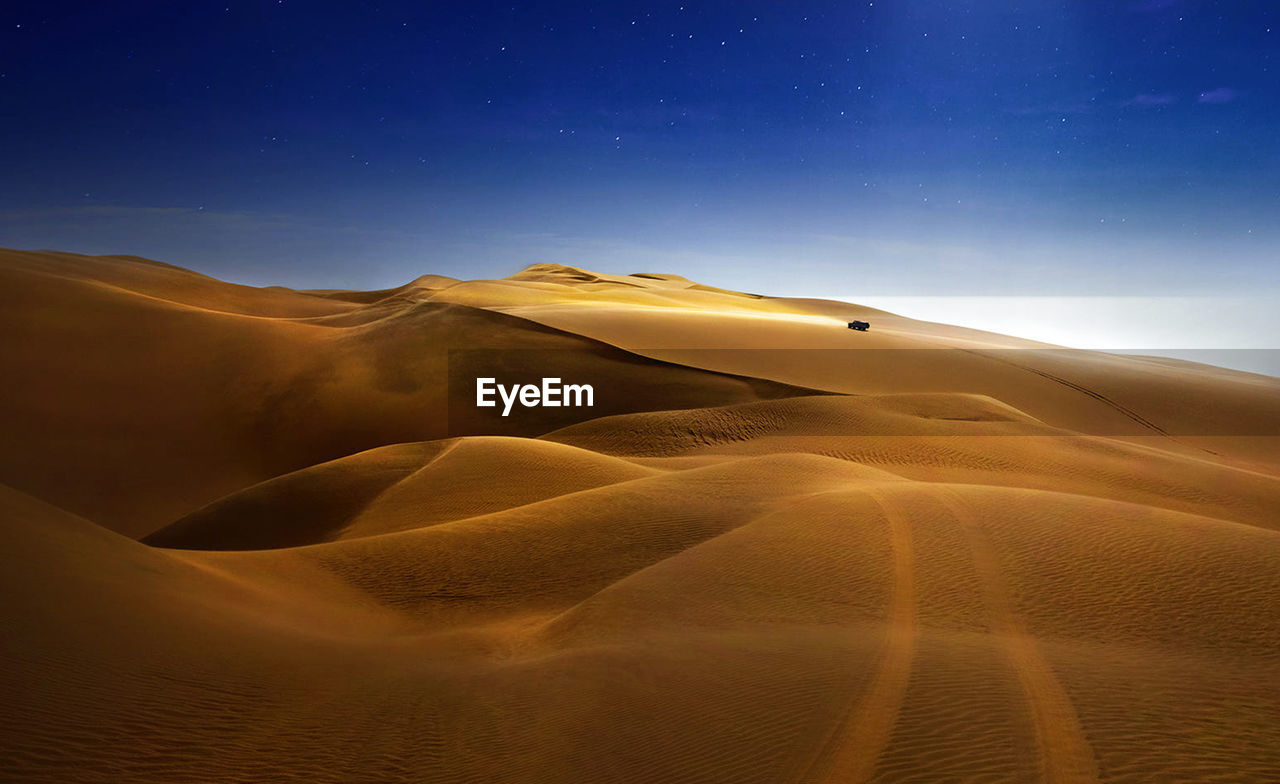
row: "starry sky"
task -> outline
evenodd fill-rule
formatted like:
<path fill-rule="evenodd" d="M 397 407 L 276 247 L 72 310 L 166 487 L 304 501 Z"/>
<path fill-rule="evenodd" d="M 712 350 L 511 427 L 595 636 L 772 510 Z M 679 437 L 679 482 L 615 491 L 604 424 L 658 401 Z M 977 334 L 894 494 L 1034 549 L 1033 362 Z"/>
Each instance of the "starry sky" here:
<path fill-rule="evenodd" d="M 371 288 L 392 286 L 429 272 L 468 278 L 504 276 L 534 262 L 562 262 L 610 272 L 676 272 L 708 283 L 774 294 L 1100 296 L 1280 295 L 1280 92 L 1273 54 L 1280 51 L 1280 10 L 1271 3 L 1196 0 L 769 2 L 245 2 L 61 3 L 5 2 L 0 25 L 0 246 L 144 255 L 247 284 Z"/>

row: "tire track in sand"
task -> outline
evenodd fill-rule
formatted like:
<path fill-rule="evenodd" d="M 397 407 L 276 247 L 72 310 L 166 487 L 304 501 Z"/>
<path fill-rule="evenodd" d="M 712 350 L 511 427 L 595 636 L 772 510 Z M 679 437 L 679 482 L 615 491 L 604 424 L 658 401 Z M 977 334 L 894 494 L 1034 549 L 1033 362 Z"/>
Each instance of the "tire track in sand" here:
<path fill-rule="evenodd" d="M 888 521 L 893 562 L 893 575 L 886 621 L 886 636 L 872 681 L 856 703 L 851 699 L 844 714 L 834 726 L 811 762 L 800 776 L 800 781 L 824 781 L 856 784 L 870 779 L 882 753 L 890 740 L 907 689 L 918 636 L 917 602 L 914 575 L 914 554 L 909 520 L 875 488 L 859 488 L 872 498 L 881 509 Z"/>
<path fill-rule="evenodd" d="M 1080 725 L 1078 716 L 1065 690 L 1022 618 L 1013 601 L 992 543 L 963 500 L 951 490 L 939 486 L 938 496 L 963 530 L 982 586 L 983 598 L 994 638 L 1002 643 L 1005 654 L 1016 674 L 1029 711 L 1040 759 L 1041 780 L 1050 784 L 1083 784 L 1100 780 L 1096 759 Z"/>
<path fill-rule="evenodd" d="M 1108 406 L 1138 424 L 1161 435 L 1171 436 L 1166 430 L 1143 417 L 1135 411 L 1123 405 L 1109 397 L 1089 388 L 1062 377 L 1040 369 L 1017 363 L 1000 356 L 996 356 L 974 349 L 959 349 L 966 353 L 997 361 L 1016 368 L 1033 373 L 1090 397 Z"/>

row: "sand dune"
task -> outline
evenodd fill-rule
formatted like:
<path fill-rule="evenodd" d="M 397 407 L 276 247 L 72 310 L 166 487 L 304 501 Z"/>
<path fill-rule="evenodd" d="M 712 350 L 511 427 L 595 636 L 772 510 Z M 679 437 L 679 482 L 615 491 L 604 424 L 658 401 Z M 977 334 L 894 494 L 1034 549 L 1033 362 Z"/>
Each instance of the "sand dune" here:
<path fill-rule="evenodd" d="M 585 450 L 537 440 L 482 437 L 384 447 L 305 469 L 232 494 L 145 538 L 148 543 L 159 546 L 207 549 L 257 549 L 292 546 L 430 525 L 520 506 L 542 499 L 653 474 L 654 470 Z M 494 492 L 499 485 L 510 485 L 506 492 Z"/>
<path fill-rule="evenodd" d="M 0 261 L 6 330 L 0 361 L 9 384 L 0 464 L 0 562 L 5 638 L 0 650 L 0 780 L 30 782 L 533 782 L 1280 781 L 1280 496 L 1279 381 L 1198 366 L 1077 353 L 834 303 L 740 295 L 664 274 L 612 275 L 541 264 L 503 281 L 462 282 L 430 276 L 382 293 L 241 288 L 146 260 L 7 251 Z M 514 374 L 589 374 L 611 398 L 590 412 L 529 412 L 516 423 L 460 411 L 446 384 L 492 366 Z M 871 318 L 874 331 L 852 337 L 839 319 Z"/>
<path fill-rule="evenodd" d="M 687 411 L 646 413 L 598 419 L 550 433 L 545 438 L 614 455 L 652 456 L 808 453 L 835 457 L 881 468 L 907 479 L 1033 488 L 1142 503 L 1280 530 L 1280 477 L 1192 455 L 1052 428 L 993 400 L 974 396 L 912 394 L 851 397 L 814 397 Z"/>
<path fill-rule="evenodd" d="M 0 324 L 0 364 L 6 377 L 6 405 L 0 409 L 0 475 L 12 486 L 130 535 L 143 535 L 223 495 L 280 474 L 381 445 L 496 431 L 497 417 L 477 408 L 448 417 L 450 350 L 467 348 L 451 365 L 460 376 L 497 355 L 512 378 L 558 374 L 632 392 L 609 397 L 590 413 L 575 409 L 540 409 L 539 416 L 514 418 L 512 434 L 536 435 L 591 415 L 660 408 L 711 405 L 806 393 L 784 385 L 724 375 L 654 361 L 584 338 L 496 312 L 394 295 L 366 306 L 279 289 L 247 289 L 142 260 L 6 251 L 0 263 Z M 471 387 L 454 389 L 464 400 Z"/>

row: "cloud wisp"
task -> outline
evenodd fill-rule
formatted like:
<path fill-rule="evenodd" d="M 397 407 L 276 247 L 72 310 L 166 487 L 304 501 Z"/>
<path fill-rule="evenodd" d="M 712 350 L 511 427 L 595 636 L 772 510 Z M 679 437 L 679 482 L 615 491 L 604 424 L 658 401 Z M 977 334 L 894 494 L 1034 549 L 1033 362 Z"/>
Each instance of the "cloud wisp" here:
<path fill-rule="evenodd" d="M 1221 87 L 1199 93 L 1197 97 L 1197 102 L 1203 104 L 1225 104 L 1230 103 L 1238 99 L 1241 95 L 1240 91 L 1227 87 Z"/>

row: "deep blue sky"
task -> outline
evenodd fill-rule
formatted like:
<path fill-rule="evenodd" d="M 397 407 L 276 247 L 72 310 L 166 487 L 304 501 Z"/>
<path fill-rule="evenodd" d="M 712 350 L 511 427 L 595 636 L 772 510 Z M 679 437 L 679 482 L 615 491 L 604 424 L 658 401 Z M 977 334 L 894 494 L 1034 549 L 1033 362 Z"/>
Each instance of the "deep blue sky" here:
<path fill-rule="evenodd" d="M 560 261 L 613 272 L 672 271 L 713 283 L 769 293 L 1182 295 L 1280 292 L 1280 92 L 1272 54 L 1280 50 L 1280 12 L 1269 3 L 1178 0 L 972 2 L 370 3 L 269 2 L 6 3 L 0 17 L 0 246 L 143 254 L 242 282 L 379 288 L 433 272 L 471 278 L 502 276 L 533 262 Z"/>

